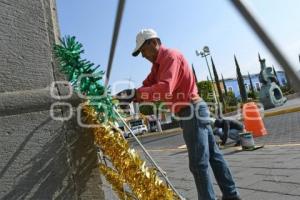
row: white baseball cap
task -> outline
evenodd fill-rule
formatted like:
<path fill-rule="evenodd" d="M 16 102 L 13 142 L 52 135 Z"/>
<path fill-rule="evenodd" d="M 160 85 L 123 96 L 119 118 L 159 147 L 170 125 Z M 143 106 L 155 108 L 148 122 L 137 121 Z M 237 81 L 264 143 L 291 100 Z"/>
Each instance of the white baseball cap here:
<path fill-rule="evenodd" d="M 142 45 L 143 45 L 146 40 L 154 38 L 159 38 L 156 32 L 152 29 L 143 29 L 137 34 L 136 39 L 136 46 L 132 54 L 132 56 L 136 56 L 140 53 L 140 49 Z"/>

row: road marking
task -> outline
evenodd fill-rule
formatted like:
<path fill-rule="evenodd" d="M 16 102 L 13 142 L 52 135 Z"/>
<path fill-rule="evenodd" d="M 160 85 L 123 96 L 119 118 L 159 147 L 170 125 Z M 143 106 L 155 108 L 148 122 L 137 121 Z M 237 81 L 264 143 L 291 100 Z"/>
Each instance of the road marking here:
<path fill-rule="evenodd" d="M 269 147 L 287 147 L 300 146 L 300 144 L 294 143 L 296 144 L 275 144 L 265 145 L 266 148 L 266 146 Z"/>
<path fill-rule="evenodd" d="M 181 145 L 176 148 L 164 149 L 152 149 L 147 151 L 150 151 L 156 152 L 165 151 L 173 151 L 186 150 L 186 148 L 187 150 L 186 145 Z"/>
<path fill-rule="evenodd" d="M 175 151 L 186 150 L 186 145 L 181 145 L 174 149 L 175 148 L 165 149 L 148 149 L 147 151 L 157 152 L 170 151 Z M 268 145 L 264 145 L 264 147 L 291 147 L 300 146 L 300 144 L 272 144 Z M 225 149 L 229 149 L 230 148 L 238 150 L 242 150 L 242 148 L 240 147 L 236 147 L 232 146 L 232 147 L 225 148 Z M 221 150 L 225 150 L 223 149 L 221 148 Z"/>
<path fill-rule="evenodd" d="M 147 151 L 152 152 L 150 151 L 155 152 L 171 151 L 181 151 L 186 149 L 179 150 L 181 149 L 175 148 L 177 149 L 147 149 Z"/>

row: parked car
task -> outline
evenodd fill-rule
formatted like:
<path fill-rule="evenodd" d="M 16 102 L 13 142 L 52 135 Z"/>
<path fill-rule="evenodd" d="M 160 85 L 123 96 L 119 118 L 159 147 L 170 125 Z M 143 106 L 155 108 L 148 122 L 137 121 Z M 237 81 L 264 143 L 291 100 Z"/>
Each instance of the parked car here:
<path fill-rule="evenodd" d="M 139 125 L 137 126 L 131 127 L 131 129 L 134 135 L 138 135 L 145 134 L 147 131 L 148 133 L 148 130 L 146 126 L 147 125 Z M 124 136 L 125 138 L 132 137 L 132 135 L 130 131 L 126 131 L 125 133 L 124 131 Z"/>

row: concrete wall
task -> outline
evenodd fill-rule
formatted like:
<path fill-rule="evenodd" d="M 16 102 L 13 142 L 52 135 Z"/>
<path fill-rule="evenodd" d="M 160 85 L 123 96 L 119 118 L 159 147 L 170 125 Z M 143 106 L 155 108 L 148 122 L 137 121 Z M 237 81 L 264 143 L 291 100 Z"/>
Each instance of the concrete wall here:
<path fill-rule="evenodd" d="M 52 51 L 53 44 L 57 38 L 59 31 L 56 18 L 55 0 L 0 0 L 0 133 L 0 199 L 104 199 L 99 173 L 96 167 L 97 158 L 90 134 L 77 125 L 75 114 L 71 120 L 65 122 L 53 120 L 49 113 L 51 104 L 56 101 L 50 96 L 49 87 L 53 81 L 65 79 L 58 71 L 58 67 L 53 58 Z M 53 112 L 57 116 L 67 116 L 69 110 L 57 107 Z M 60 86 L 55 88 L 55 94 L 64 95 L 68 90 Z"/>

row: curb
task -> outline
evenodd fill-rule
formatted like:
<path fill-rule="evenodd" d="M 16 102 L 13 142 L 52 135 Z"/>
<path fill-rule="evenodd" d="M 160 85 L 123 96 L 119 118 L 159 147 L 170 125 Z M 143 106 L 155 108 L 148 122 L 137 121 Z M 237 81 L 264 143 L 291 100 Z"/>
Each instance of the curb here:
<path fill-rule="evenodd" d="M 173 129 L 169 129 L 162 131 L 162 133 L 159 132 L 147 133 L 146 134 L 137 136 L 138 139 L 141 139 L 153 136 L 161 135 L 162 136 L 166 136 L 171 135 L 175 133 L 181 132 L 183 130 L 180 128 L 175 128 Z M 126 141 L 130 142 L 136 140 L 132 137 L 126 139 L 128 140 Z"/>
<path fill-rule="evenodd" d="M 264 113 L 264 117 L 270 117 L 279 115 L 284 114 L 292 113 L 295 112 L 299 112 L 300 110 L 300 105 L 299 107 L 295 107 L 287 108 L 275 111 L 272 111 Z"/>

